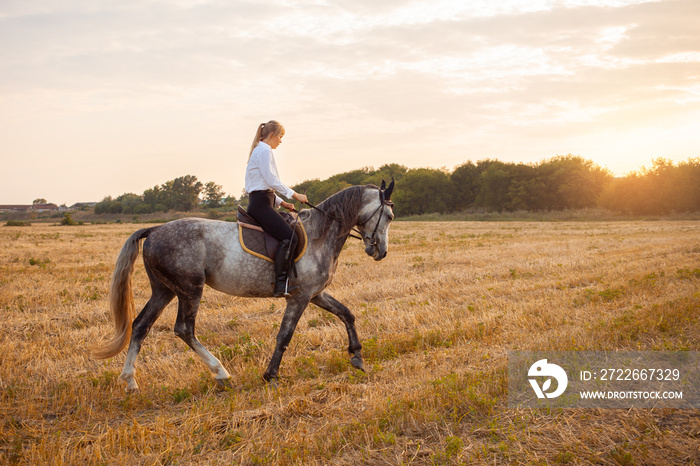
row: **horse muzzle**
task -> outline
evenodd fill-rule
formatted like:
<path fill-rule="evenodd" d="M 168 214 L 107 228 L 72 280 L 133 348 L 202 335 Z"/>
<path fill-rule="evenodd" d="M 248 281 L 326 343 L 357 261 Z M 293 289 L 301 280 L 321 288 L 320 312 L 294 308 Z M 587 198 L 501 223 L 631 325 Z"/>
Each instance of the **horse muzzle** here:
<path fill-rule="evenodd" d="M 370 244 L 365 247 L 365 253 L 376 261 L 379 261 L 386 257 L 387 253 L 387 250 L 382 250 L 375 244 Z"/>
<path fill-rule="evenodd" d="M 376 245 L 372 244 L 366 244 L 365 249 L 365 253 L 369 256 L 375 256 L 377 250 Z"/>

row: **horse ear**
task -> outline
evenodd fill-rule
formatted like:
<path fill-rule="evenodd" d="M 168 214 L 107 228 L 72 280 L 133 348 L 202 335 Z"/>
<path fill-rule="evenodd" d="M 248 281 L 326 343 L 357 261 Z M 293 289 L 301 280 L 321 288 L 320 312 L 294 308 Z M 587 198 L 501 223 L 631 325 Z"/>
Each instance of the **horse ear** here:
<path fill-rule="evenodd" d="M 385 190 L 386 188 L 386 184 L 384 180 L 383 179 L 380 187 L 380 190 Z"/>
<path fill-rule="evenodd" d="M 385 192 L 385 198 L 386 200 L 390 200 L 394 187 L 394 180 L 392 176 L 392 180 Z"/>

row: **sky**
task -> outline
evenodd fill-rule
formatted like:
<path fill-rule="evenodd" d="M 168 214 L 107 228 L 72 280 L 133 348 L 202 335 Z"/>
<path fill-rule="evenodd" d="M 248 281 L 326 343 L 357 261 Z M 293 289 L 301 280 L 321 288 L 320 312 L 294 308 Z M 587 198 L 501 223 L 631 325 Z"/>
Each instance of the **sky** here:
<path fill-rule="evenodd" d="M 286 134 L 275 155 L 282 180 L 289 185 L 368 166 L 398 163 L 410 167 L 453 168 L 469 160 L 496 159 L 508 162 L 535 163 L 559 155 L 580 155 L 619 176 L 650 165 L 658 157 L 679 161 L 700 155 L 700 0 L 343 0 L 249 0 L 0 0 L 0 194 L 0 204 L 28 204 L 39 197 L 58 204 L 95 201 L 129 192 L 137 193 L 185 174 L 222 185 L 226 192 L 238 198 L 243 188 L 246 162 L 257 125 L 274 118 L 285 126 Z"/>

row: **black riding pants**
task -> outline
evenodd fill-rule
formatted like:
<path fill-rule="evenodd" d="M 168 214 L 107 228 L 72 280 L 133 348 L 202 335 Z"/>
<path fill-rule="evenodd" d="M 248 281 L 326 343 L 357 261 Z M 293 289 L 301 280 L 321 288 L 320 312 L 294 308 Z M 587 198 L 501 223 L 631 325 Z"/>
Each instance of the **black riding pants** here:
<path fill-rule="evenodd" d="M 286 240 L 290 240 L 290 247 L 294 250 L 298 241 L 296 236 L 292 229 L 277 211 L 274 207 L 275 196 L 273 192 L 269 191 L 255 191 L 249 194 L 249 205 L 247 210 L 248 214 L 262 226 L 263 230 L 281 242 Z"/>

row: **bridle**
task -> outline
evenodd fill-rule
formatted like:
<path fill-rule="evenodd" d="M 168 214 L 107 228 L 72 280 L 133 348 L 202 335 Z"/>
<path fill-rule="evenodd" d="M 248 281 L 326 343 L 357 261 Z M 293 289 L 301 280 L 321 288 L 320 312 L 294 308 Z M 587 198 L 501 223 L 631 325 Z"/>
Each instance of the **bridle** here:
<path fill-rule="evenodd" d="M 380 212 L 383 214 L 385 206 L 393 207 L 394 205 L 392 201 L 385 198 L 385 190 L 380 188 L 379 190 L 380 204 L 378 208 L 369 216 L 365 222 L 359 223 L 355 226 L 353 226 L 351 230 L 359 234 L 355 235 L 349 232 L 349 236 L 361 240 L 368 240 L 371 246 L 376 246 L 377 242 L 376 235 L 381 219 L 381 214 L 377 221 L 371 235 L 364 233 L 357 229 L 357 226 L 363 227 L 368 223 Z M 341 224 L 341 220 L 307 201 L 306 203 L 311 208 L 320 212 L 327 216 L 329 218 Z"/>
<path fill-rule="evenodd" d="M 380 217 L 378 218 L 371 236 L 366 234 L 363 235 L 363 237 L 359 238 L 354 235 L 350 235 L 356 238 L 365 240 L 369 240 L 369 244 L 372 246 L 376 246 L 377 242 L 376 237 L 376 233 L 381 220 L 381 216 L 384 212 L 384 207 L 386 206 L 393 207 L 393 202 L 389 200 L 385 199 L 385 191 L 380 189 L 379 192 L 380 200 L 380 204 L 379 206 L 366 221 L 361 224 L 356 224 L 358 225 L 364 228 L 364 227 L 375 215 L 381 211 Z M 363 234 L 353 226 L 353 231 L 354 231 L 362 235 Z"/>

